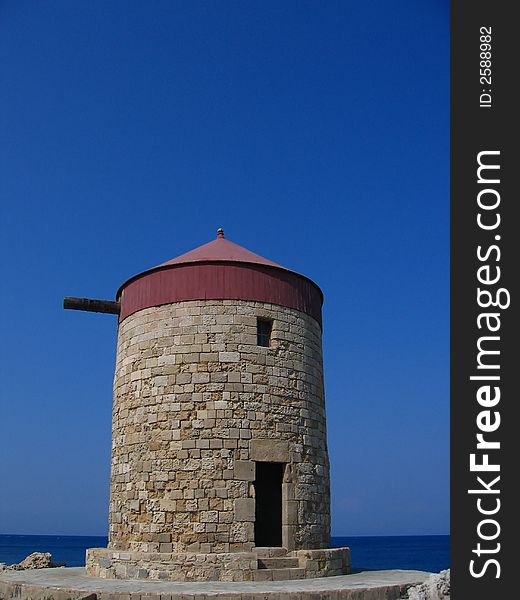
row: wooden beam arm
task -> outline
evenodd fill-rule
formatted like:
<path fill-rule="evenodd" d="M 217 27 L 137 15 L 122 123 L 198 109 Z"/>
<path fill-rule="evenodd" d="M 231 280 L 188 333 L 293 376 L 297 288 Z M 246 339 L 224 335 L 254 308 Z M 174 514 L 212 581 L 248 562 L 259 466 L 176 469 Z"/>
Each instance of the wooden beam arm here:
<path fill-rule="evenodd" d="M 102 313 L 120 314 L 120 302 L 112 301 L 83 298 L 65 297 L 63 303 L 64 309 L 78 310 Z"/>

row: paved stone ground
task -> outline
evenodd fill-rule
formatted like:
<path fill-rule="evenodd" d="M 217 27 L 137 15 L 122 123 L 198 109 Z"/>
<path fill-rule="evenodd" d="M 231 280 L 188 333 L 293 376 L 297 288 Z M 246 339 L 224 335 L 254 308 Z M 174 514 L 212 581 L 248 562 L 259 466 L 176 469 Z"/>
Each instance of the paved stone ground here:
<path fill-rule="evenodd" d="M 385 571 L 366 571 L 349 575 L 302 580 L 263 582 L 201 582 L 185 583 L 127 580 L 109 580 L 85 575 L 85 568 L 60 568 L 4 572 L 0 573 L 0 598 L 36 599 L 51 598 L 57 600 L 78 599 L 95 594 L 90 600 L 194 600 L 205 600 L 211 598 L 222 600 L 302 600 L 306 599 L 355 600 L 395 600 L 409 587 L 427 580 L 430 573 L 419 571 L 389 570 Z"/>

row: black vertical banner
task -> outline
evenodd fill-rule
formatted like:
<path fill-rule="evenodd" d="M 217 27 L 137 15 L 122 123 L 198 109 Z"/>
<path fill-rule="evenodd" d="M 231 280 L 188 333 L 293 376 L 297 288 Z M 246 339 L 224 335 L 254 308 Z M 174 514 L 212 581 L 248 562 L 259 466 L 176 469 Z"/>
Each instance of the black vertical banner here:
<path fill-rule="evenodd" d="M 506 1 L 454 0 L 451 5 L 451 381 L 451 559 L 452 599 L 457 600 L 487 600 L 520 597 L 513 579 L 520 571 L 516 561 L 520 502 L 517 486 L 520 439 L 520 422 L 515 419 L 520 394 L 514 379 L 520 371 L 520 353 L 515 343 L 519 334 L 518 322 L 520 246 L 519 188 L 520 154 L 516 147 L 518 131 L 520 35 L 515 2 Z"/>

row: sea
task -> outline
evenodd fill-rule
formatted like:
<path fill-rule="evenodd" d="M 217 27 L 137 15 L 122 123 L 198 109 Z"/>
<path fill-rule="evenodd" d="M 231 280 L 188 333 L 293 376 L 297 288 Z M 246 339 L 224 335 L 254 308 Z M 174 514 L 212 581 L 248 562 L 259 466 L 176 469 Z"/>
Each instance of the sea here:
<path fill-rule="evenodd" d="M 450 564 L 450 537 L 446 535 L 434 536 L 358 536 L 332 537 L 332 547 L 348 546 L 351 550 L 352 571 L 398 569 L 406 569 L 436 572 L 449 568 Z M 8 535 L 0 535 L 0 563 L 10 564 L 19 562 L 32 552 L 51 552 L 53 562 L 70 566 L 85 566 L 85 549 L 95 547 L 107 547 L 107 537 L 99 536 L 52 536 L 30 535 Z"/>

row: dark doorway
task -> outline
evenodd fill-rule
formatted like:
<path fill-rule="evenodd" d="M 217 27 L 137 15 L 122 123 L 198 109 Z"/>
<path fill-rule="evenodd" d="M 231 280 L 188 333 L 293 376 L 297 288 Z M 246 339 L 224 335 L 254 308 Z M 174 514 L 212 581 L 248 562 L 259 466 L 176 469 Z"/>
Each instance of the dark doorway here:
<path fill-rule="evenodd" d="M 283 470 L 284 464 L 278 463 L 256 462 L 256 469 L 255 492 L 256 499 L 255 522 L 255 542 L 256 546 L 265 547 L 282 547 L 282 490 Z"/>

